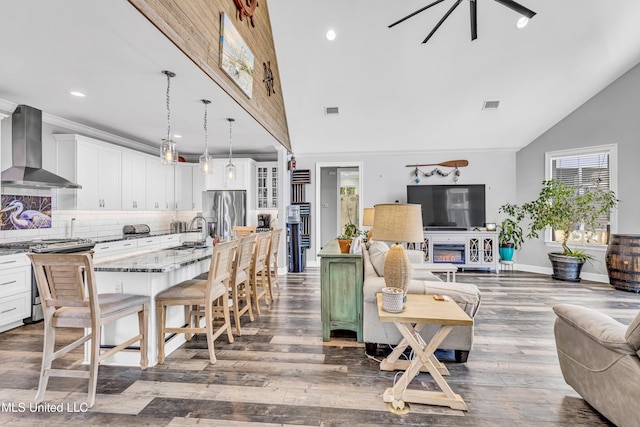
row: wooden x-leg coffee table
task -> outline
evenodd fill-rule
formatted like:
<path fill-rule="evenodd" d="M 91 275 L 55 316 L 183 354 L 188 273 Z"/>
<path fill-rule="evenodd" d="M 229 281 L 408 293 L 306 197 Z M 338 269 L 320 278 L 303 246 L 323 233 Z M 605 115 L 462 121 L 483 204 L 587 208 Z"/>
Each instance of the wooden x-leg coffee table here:
<path fill-rule="evenodd" d="M 406 370 L 393 387 L 386 390 L 383 395 L 383 401 L 404 406 L 404 402 L 408 402 L 433 405 L 447 406 L 453 409 L 467 410 L 467 406 L 461 396 L 454 393 L 445 380 L 442 375 L 449 375 L 447 368 L 435 357 L 434 352 L 446 337 L 454 326 L 472 326 L 473 320 L 453 301 L 436 301 L 433 295 L 408 294 L 404 312 L 398 313 L 390 313 L 382 310 L 382 295 L 377 293 L 377 302 L 379 318 L 383 322 L 393 322 L 402 334 L 404 338 L 387 358 L 383 360 L 380 366 L 380 370 Z M 430 373 L 442 392 L 421 390 L 407 389 L 408 385 L 421 370 Z M 428 343 L 425 343 L 419 333 L 426 324 L 437 324 L 441 327 Z M 408 345 L 413 349 L 415 356 L 411 361 L 399 359 Z"/>

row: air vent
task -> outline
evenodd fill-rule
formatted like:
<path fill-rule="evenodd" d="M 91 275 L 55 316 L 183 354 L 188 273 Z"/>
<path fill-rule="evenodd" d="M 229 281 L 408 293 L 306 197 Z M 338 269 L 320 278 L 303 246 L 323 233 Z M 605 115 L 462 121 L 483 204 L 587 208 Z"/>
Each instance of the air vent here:
<path fill-rule="evenodd" d="M 337 107 L 325 107 L 325 115 L 338 115 L 339 113 L 339 108 Z"/>
<path fill-rule="evenodd" d="M 494 110 L 498 109 L 500 101 L 485 101 L 483 105 L 483 109 L 486 110 Z"/>

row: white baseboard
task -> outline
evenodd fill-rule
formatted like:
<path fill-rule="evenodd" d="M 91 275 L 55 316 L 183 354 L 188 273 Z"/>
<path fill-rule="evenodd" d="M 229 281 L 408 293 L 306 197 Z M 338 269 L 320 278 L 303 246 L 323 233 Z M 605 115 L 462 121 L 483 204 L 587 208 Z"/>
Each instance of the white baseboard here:
<path fill-rule="evenodd" d="M 515 264 L 514 266 L 514 270 L 529 272 L 543 274 L 547 274 L 552 275 L 553 271 L 551 267 L 544 267 L 531 265 L 519 264 Z"/>
<path fill-rule="evenodd" d="M 550 267 L 544 267 L 528 265 L 518 264 L 514 264 L 514 270 L 544 274 L 548 274 L 549 275 L 553 274 L 553 269 Z M 606 275 L 595 273 L 590 273 L 583 272 L 579 275 L 583 279 L 591 281 L 605 283 L 609 283 L 609 279 L 608 275 Z"/>
<path fill-rule="evenodd" d="M 279 267 L 278 270 L 278 275 L 284 275 L 288 274 L 288 267 Z M 314 261 L 308 261 L 305 266 L 306 267 L 318 267 L 320 266 L 318 262 Z"/>

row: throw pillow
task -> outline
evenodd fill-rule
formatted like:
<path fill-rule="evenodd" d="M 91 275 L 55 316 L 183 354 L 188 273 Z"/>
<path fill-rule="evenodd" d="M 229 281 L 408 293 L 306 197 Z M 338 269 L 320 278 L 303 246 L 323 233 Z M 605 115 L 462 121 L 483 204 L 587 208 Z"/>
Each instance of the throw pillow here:
<path fill-rule="evenodd" d="M 376 273 L 380 277 L 384 277 L 384 266 L 386 255 L 389 249 L 386 243 L 378 241 L 371 241 L 369 248 L 369 256 L 372 264 Z"/>

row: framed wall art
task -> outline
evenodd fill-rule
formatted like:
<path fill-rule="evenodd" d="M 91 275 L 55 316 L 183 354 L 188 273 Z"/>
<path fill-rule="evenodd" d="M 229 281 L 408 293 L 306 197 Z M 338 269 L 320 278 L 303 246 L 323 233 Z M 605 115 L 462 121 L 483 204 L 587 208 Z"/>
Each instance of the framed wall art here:
<path fill-rule="evenodd" d="M 0 230 L 34 229 L 47 228 L 51 228 L 51 197 L 12 195 L 2 195 L 1 199 L 0 220 Z"/>
<path fill-rule="evenodd" d="M 251 98 L 252 93 L 254 66 L 254 55 L 244 41 L 233 25 L 228 15 L 224 11 L 221 15 L 220 46 L 220 67 L 241 89 L 247 97 Z"/>

